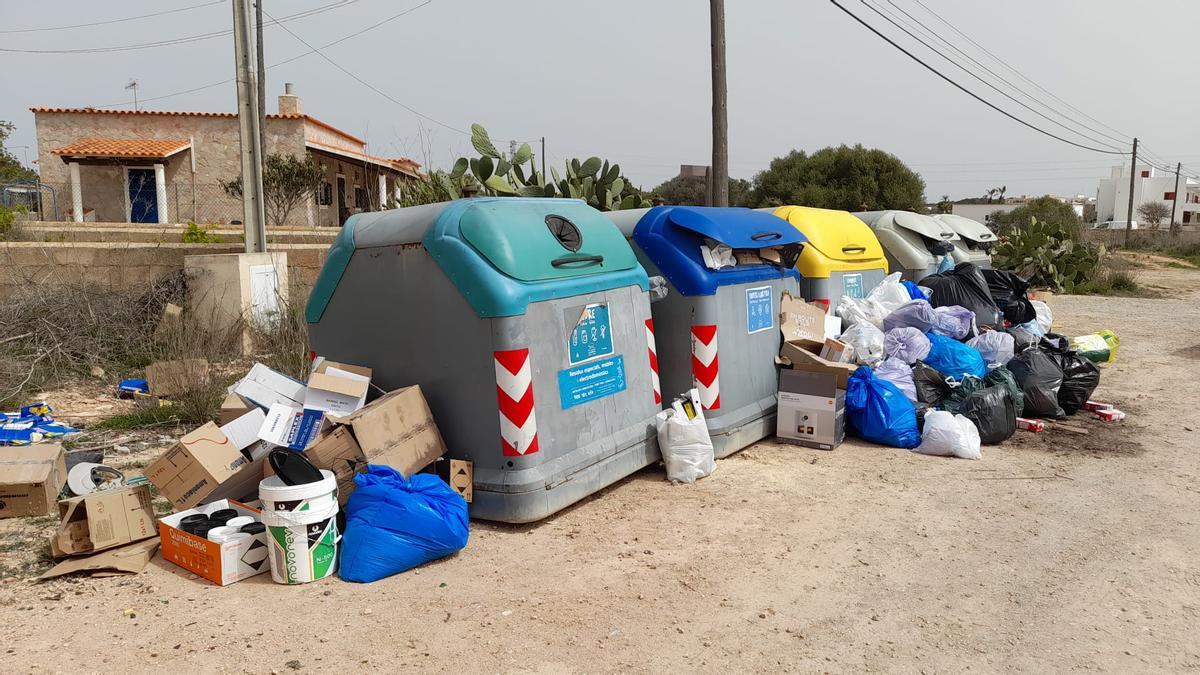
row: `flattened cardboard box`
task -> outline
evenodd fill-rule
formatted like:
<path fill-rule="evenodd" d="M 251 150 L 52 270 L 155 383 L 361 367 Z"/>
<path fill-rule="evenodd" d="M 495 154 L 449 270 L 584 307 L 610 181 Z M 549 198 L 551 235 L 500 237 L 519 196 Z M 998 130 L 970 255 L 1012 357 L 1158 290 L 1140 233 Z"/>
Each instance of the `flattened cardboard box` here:
<path fill-rule="evenodd" d="M 84 555 L 155 536 L 156 530 L 149 486 L 139 486 L 98 492 L 61 501 L 59 507 L 61 518 L 59 529 L 51 538 L 51 549 L 55 558 L 76 555 Z"/>
<path fill-rule="evenodd" d="M 65 455 L 61 444 L 35 444 L 22 447 L 7 447 L 0 449 L 0 518 L 35 516 L 43 516 L 56 512 L 57 499 L 66 478 Z"/>
<path fill-rule="evenodd" d="M 176 510 L 190 508 L 212 496 L 225 483 L 238 483 L 230 480 L 245 467 L 258 465 L 258 475 L 261 479 L 261 460 L 252 464 L 220 430 L 215 424 L 210 422 L 181 438 L 176 445 L 145 468 L 145 475 L 172 504 Z"/>
<path fill-rule="evenodd" d="M 43 580 L 75 573 L 82 572 L 93 577 L 102 577 L 119 576 L 140 573 L 153 557 L 159 546 L 159 539 L 154 538 L 132 543 L 86 556 L 67 558 L 57 564 L 37 579 Z"/>

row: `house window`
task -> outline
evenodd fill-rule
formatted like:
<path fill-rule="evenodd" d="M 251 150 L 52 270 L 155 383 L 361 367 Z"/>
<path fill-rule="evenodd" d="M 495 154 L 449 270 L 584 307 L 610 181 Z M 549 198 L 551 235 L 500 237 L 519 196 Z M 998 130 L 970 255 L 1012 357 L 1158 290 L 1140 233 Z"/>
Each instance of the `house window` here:
<path fill-rule="evenodd" d="M 356 185 L 354 189 L 354 199 L 356 208 L 366 209 L 368 207 L 366 190 L 360 186 Z"/>
<path fill-rule="evenodd" d="M 1176 193 L 1174 192 L 1165 192 L 1163 198 L 1163 200 L 1174 200 L 1175 198 Z"/>
<path fill-rule="evenodd" d="M 1149 170 L 1145 170 L 1141 172 L 1141 177 L 1145 178 L 1149 178 L 1150 176 L 1150 172 Z"/>
<path fill-rule="evenodd" d="M 323 181 L 318 191 L 318 206 L 329 206 L 332 202 L 332 184 L 327 181 Z"/>

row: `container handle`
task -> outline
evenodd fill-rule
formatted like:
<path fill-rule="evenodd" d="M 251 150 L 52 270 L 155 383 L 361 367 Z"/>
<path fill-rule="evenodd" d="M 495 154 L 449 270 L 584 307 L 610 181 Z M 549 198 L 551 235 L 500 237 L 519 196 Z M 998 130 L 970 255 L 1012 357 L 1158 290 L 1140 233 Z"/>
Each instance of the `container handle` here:
<path fill-rule="evenodd" d="M 576 256 L 568 256 L 559 258 L 551 261 L 551 265 L 556 268 L 580 263 L 593 264 L 602 264 L 604 260 L 604 255 L 578 255 Z"/>
<path fill-rule="evenodd" d="M 842 248 L 842 253 L 862 253 L 866 250 L 865 246 L 846 246 Z"/>
<path fill-rule="evenodd" d="M 782 233 L 778 232 L 760 232 L 751 236 L 752 240 L 757 242 L 771 240 L 776 240 L 782 238 Z"/>

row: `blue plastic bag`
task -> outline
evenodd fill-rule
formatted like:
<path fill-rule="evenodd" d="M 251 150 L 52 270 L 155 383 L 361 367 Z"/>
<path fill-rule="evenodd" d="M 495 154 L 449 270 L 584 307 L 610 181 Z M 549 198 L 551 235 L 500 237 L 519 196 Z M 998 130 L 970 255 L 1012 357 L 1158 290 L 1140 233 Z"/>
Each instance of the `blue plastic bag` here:
<path fill-rule="evenodd" d="M 979 351 L 965 344 L 951 338 L 931 332 L 927 334 L 931 345 L 929 353 L 922 361 L 944 375 L 959 380 L 967 374 L 981 379 L 987 375 L 987 364 Z"/>
<path fill-rule="evenodd" d="M 916 300 L 929 300 L 928 296 L 925 294 L 915 282 L 908 280 L 904 280 L 900 283 L 908 290 L 911 299 Z"/>
<path fill-rule="evenodd" d="M 467 502 L 436 475 L 416 474 L 408 479 L 389 466 L 369 465 L 366 473 L 355 475 L 356 488 L 346 504 L 346 529 L 341 542 L 340 578 L 353 582 L 372 582 L 451 554 L 466 546 L 469 534 Z"/>
<path fill-rule="evenodd" d="M 912 403 L 893 383 L 877 378 L 870 367 L 860 366 L 850 377 L 845 398 L 847 414 L 851 430 L 864 439 L 875 443 L 910 449 L 919 445 L 921 441 L 915 409 Z"/>

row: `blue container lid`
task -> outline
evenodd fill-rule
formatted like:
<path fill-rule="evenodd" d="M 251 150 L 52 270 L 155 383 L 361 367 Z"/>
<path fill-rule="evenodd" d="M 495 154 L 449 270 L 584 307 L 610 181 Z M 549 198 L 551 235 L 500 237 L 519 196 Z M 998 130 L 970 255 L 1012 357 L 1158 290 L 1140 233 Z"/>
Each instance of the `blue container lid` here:
<path fill-rule="evenodd" d="M 649 210 L 633 229 L 633 240 L 659 269 L 676 291 L 686 296 L 713 295 L 719 286 L 733 285 L 786 277 L 801 278 L 795 267 L 786 268 L 768 263 L 743 265 L 717 270 L 710 269 L 704 263 L 700 248 L 707 238 L 737 249 L 754 249 L 805 243 L 806 237 L 786 221 L 770 213 L 736 207 L 661 206 Z"/>

